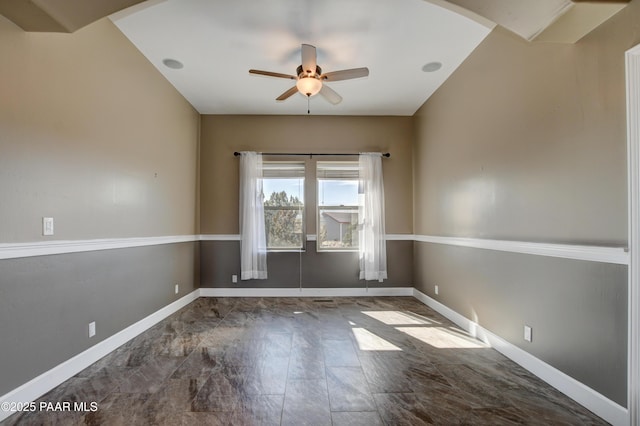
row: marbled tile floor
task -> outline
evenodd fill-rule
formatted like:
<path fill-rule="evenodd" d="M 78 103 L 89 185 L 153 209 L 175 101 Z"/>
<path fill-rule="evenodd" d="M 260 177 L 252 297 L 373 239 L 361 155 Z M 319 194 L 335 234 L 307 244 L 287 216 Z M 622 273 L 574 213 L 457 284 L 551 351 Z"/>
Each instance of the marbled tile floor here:
<path fill-rule="evenodd" d="M 5 419 L 3 425 L 297 425 L 497 425 L 520 424 L 551 425 L 589 425 L 606 423 L 497 352 L 470 338 L 450 322 L 413 298 L 386 297 L 382 298 L 250 298 L 200 298 L 67 381 L 40 399 L 49 402 L 72 401 L 99 403 L 96 412 L 27 413 Z"/>

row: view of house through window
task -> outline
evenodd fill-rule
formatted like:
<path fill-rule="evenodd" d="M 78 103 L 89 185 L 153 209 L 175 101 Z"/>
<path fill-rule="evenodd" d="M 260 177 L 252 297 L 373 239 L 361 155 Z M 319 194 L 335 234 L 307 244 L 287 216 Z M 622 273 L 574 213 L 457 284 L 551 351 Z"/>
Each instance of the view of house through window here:
<path fill-rule="evenodd" d="M 304 163 L 267 162 L 263 164 L 263 198 L 265 221 L 266 242 L 268 250 L 298 250 L 304 248 Z"/>
<path fill-rule="evenodd" d="M 335 250 L 358 250 L 358 162 L 317 162 L 318 202 L 318 224 L 317 247 L 318 251 Z"/>

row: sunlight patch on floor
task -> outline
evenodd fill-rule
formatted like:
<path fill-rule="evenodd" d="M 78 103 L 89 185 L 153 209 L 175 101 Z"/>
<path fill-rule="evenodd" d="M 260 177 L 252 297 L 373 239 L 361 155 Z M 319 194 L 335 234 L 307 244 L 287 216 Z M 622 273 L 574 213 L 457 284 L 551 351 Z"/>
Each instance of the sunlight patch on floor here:
<path fill-rule="evenodd" d="M 363 328 L 353 328 L 352 331 L 355 337 L 358 344 L 360 350 L 367 351 L 401 351 L 402 349 L 382 338 L 367 330 Z"/>
<path fill-rule="evenodd" d="M 428 324 L 432 323 L 428 320 L 398 311 L 362 311 L 362 313 L 383 323 L 387 325 L 411 325 L 413 324 L 418 325 Z"/>
<path fill-rule="evenodd" d="M 446 328 L 436 327 L 396 327 L 396 329 L 434 347 L 443 349 L 446 348 L 486 348 L 488 347 L 481 342 L 476 340 L 469 336 L 462 335 L 458 332 L 454 333 Z"/>

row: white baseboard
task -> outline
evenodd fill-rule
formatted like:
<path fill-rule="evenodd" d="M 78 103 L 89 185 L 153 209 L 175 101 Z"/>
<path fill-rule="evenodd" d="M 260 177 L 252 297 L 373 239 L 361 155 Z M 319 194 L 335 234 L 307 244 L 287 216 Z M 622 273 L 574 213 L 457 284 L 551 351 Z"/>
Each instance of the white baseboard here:
<path fill-rule="evenodd" d="M 345 297 L 368 296 L 413 296 L 413 287 L 371 287 L 367 288 L 274 288 L 200 288 L 200 296 L 205 297 Z"/>
<path fill-rule="evenodd" d="M 333 297 L 356 296 L 413 296 L 413 287 L 387 287 L 385 288 L 332 288 L 280 289 L 230 288 L 204 288 L 198 289 L 159 310 L 60 364 L 4 395 L 0 397 L 0 406 L 6 402 L 30 402 L 35 400 L 127 342 L 183 307 L 200 297 Z M 0 422 L 14 413 L 0 410 Z"/>
<path fill-rule="evenodd" d="M 35 400 L 130 340 L 188 304 L 200 297 L 345 297 L 368 296 L 412 296 L 452 321 L 475 337 L 486 343 L 613 425 L 629 425 L 629 411 L 623 407 L 569 376 L 487 330 L 432 298 L 411 287 L 375 287 L 371 288 L 286 288 L 279 289 L 233 288 L 200 288 L 172 303 L 108 338 L 4 395 L 0 397 L 0 406 L 6 402 L 29 402 Z M 14 413 L 0 410 L 0 421 Z"/>
<path fill-rule="evenodd" d="M 439 302 L 414 288 L 414 297 L 452 321 L 478 339 L 486 343 L 563 393 L 613 425 L 630 425 L 629 409 L 623 407 L 580 382 L 534 356 L 494 334 Z"/>
<path fill-rule="evenodd" d="M 35 400 L 78 373 L 111 352 L 199 297 L 199 290 L 195 290 L 137 322 L 91 347 L 86 350 L 38 376 L 28 382 L 0 397 L 0 408 L 6 402 L 30 402 Z M 0 409 L 0 421 L 15 413 Z"/>

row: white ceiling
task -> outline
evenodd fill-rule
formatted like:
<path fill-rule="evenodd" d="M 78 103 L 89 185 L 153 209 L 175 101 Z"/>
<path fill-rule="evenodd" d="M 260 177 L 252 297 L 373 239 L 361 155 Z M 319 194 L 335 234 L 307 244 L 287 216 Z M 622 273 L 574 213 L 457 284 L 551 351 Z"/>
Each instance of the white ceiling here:
<path fill-rule="evenodd" d="M 311 97 L 311 113 L 330 115 L 412 115 L 464 60 L 491 30 L 491 25 L 482 24 L 425 0 L 276 0 L 262 1 L 240 0 L 166 0 L 143 3 L 111 16 L 114 23 L 201 114 L 307 114 L 307 98 L 298 93 L 282 103 L 274 99 L 295 84 L 290 80 L 250 75 L 247 71 L 252 68 L 296 75 L 296 68 L 300 63 L 300 44 L 305 43 L 317 46 L 318 62 L 324 72 L 367 66 L 371 72 L 368 78 L 335 82 L 328 84 L 344 98 L 341 104 L 333 106 L 319 96 Z M 424 73 L 422 67 L 433 60 L 444 64 L 438 72 Z M 166 67 L 162 62 L 167 57 L 184 63 L 184 68 L 177 70 Z"/>

